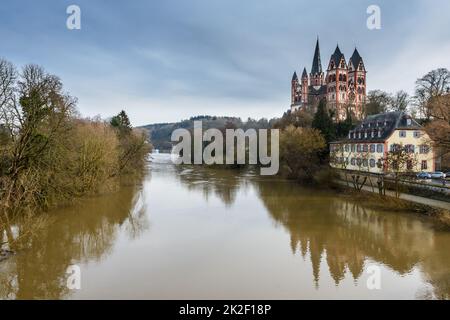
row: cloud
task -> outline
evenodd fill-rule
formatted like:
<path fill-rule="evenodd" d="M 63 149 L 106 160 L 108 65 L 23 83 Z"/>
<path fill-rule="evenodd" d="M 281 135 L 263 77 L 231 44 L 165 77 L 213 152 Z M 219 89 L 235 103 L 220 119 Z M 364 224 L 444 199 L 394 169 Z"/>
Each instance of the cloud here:
<path fill-rule="evenodd" d="M 136 125 L 161 121 L 176 121 L 196 114 L 231 115 L 258 117 L 280 116 L 289 107 L 291 74 L 295 70 L 310 69 L 316 36 L 320 36 L 323 68 L 326 68 L 337 41 L 348 59 L 356 45 L 367 65 L 369 89 L 400 90 L 413 91 L 415 79 L 434 68 L 449 67 L 450 21 L 447 16 L 450 9 L 450 2 L 437 0 L 431 5 L 426 0 L 412 0 L 408 2 L 377 0 L 382 10 L 382 30 L 373 32 L 366 28 L 366 8 L 374 2 L 370 0 L 330 0 L 319 3 L 295 0 L 268 1 L 250 0 L 209 1 L 193 0 L 143 1 L 122 2 L 77 0 L 82 12 L 82 31 L 70 31 L 65 28 L 66 8 L 72 1 L 28 0 L 6 0 L 0 10 L 0 37 L 7 40 L 2 45 L 2 55 L 18 64 L 30 62 L 42 64 L 45 68 L 61 77 L 68 91 L 79 98 L 79 110 L 88 117 L 97 114 L 109 116 L 125 108 Z"/>

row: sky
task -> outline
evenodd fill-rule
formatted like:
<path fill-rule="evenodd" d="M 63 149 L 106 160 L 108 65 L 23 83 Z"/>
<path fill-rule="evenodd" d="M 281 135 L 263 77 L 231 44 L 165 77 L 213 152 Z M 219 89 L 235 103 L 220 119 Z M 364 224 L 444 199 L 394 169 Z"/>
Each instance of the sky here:
<path fill-rule="evenodd" d="M 66 91 L 78 98 L 78 109 L 83 116 L 90 117 L 98 115 L 107 118 L 125 109 L 134 125 L 178 121 L 196 115 L 238 116 L 242 118 L 280 117 L 290 104 L 290 82 L 294 69 L 300 74 L 305 66 L 310 72 L 316 38 L 320 39 L 322 65 L 325 70 L 337 43 L 348 61 L 356 46 L 363 59 L 368 72 L 367 81 L 368 90 L 380 89 L 390 92 L 404 90 L 413 95 L 415 80 L 432 70 L 441 67 L 450 68 L 450 0 L 379 1 L 375 0 L 328 0 L 314 1 L 292 0 L 134 0 L 130 1 L 84 0 L 2 0 L 0 11 L 0 57 L 9 60 L 21 68 L 28 63 L 38 64 L 62 79 Z M 78 5 L 81 10 L 81 30 L 69 30 L 65 24 L 69 15 L 65 12 L 69 5 Z M 366 22 L 368 17 L 367 8 L 371 5 L 378 5 L 381 10 L 381 30 L 368 30 Z"/>

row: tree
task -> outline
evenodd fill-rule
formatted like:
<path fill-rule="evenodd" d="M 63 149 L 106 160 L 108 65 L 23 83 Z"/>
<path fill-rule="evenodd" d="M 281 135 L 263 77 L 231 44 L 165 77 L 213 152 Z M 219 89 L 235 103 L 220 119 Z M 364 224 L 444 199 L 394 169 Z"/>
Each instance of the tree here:
<path fill-rule="evenodd" d="M 450 93 L 450 71 L 445 68 L 439 68 L 431 71 L 416 81 L 416 93 L 415 99 L 420 111 L 424 117 L 429 121 L 432 117 L 432 109 L 430 103 L 434 98 Z"/>
<path fill-rule="evenodd" d="M 392 101 L 392 98 L 390 94 L 381 90 L 373 90 L 368 92 L 368 94 L 367 98 L 368 102 L 365 105 L 365 113 L 366 115 L 370 115 L 382 113 L 387 112 Z"/>
<path fill-rule="evenodd" d="M 301 109 L 293 111 L 288 111 L 284 113 L 281 119 L 277 120 L 275 124 L 274 123 L 274 128 L 280 129 L 284 129 L 290 125 L 297 127 L 311 127 L 312 122 L 313 118 L 313 115 L 310 109 L 305 108 L 301 108 Z"/>
<path fill-rule="evenodd" d="M 354 126 L 352 113 L 351 110 L 351 106 L 347 106 L 346 109 L 346 117 L 344 121 L 341 121 L 337 123 L 336 128 L 336 136 L 340 138 L 346 137 L 348 135 L 349 131 L 353 129 Z"/>
<path fill-rule="evenodd" d="M 395 93 L 395 95 L 391 97 L 390 106 L 389 110 L 394 111 L 403 111 L 403 112 L 407 111 L 408 106 L 410 101 L 410 98 L 408 93 L 402 90 L 401 90 Z"/>
<path fill-rule="evenodd" d="M 431 119 L 425 127 L 426 130 L 431 139 L 430 144 L 432 144 L 436 151 L 436 155 L 443 158 L 443 160 L 448 159 L 447 155 L 450 154 L 450 94 L 447 94 L 431 98 L 428 104 L 428 111 Z M 448 166 L 448 164 L 444 164 L 444 166 Z"/>
<path fill-rule="evenodd" d="M 335 137 L 335 125 L 330 114 L 327 109 L 325 99 L 322 99 L 319 103 L 318 107 L 313 119 L 312 124 L 312 128 L 319 130 L 324 137 L 327 143 L 331 142 Z"/>
<path fill-rule="evenodd" d="M 313 179 L 314 175 L 320 167 L 320 163 L 319 159 L 320 155 L 326 147 L 326 142 L 319 130 L 311 128 L 297 128 L 291 125 L 281 132 L 280 139 L 280 161 L 283 170 L 289 177 L 304 181 L 310 181 Z"/>
<path fill-rule="evenodd" d="M 400 176 L 405 173 L 413 171 L 417 163 L 417 159 L 415 153 L 406 146 L 404 146 L 401 144 L 393 144 L 390 151 L 386 153 L 385 157 L 381 161 L 383 166 L 387 172 L 393 174 L 394 178 L 395 190 L 395 195 L 398 199 L 400 195 L 399 189 L 400 183 Z"/>
<path fill-rule="evenodd" d="M 119 130 L 120 134 L 128 134 L 131 132 L 132 128 L 130 121 L 128 116 L 124 110 L 122 110 L 119 114 L 113 117 L 110 122 L 111 126 L 118 129 Z"/>

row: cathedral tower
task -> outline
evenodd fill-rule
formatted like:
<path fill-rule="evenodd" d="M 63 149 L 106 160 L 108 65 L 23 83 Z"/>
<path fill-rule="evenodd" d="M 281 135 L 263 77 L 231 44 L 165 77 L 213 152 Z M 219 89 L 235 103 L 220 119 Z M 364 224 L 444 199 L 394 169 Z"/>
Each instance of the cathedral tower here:
<path fill-rule="evenodd" d="M 292 108 L 297 105 L 300 104 L 301 100 L 300 91 L 300 85 L 296 72 L 293 73 L 291 84 L 291 108 Z"/>
<path fill-rule="evenodd" d="M 347 90 L 348 72 L 348 67 L 343 54 L 337 45 L 334 53 L 331 56 L 327 71 L 327 104 L 329 109 L 334 110 L 334 115 L 336 120 L 340 120 L 345 119 L 346 115 L 346 111 L 345 106 L 348 102 Z"/>
<path fill-rule="evenodd" d="M 321 60 L 320 56 L 319 39 L 317 38 L 316 44 L 313 61 L 310 76 L 310 81 L 311 86 L 318 88 L 324 84 L 324 74 L 322 70 Z"/>
<path fill-rule="evenodd" d="M 362 106 L 364 105 L 366 98 L 366 72 L 363 60 L 359 53 L 357 49 L 355 48 L 354 52 L 349 61 L 348 66 L 348 89 L 349 101 L 354 107 L 353 112 L 357 118 L 362 117 Z"/>

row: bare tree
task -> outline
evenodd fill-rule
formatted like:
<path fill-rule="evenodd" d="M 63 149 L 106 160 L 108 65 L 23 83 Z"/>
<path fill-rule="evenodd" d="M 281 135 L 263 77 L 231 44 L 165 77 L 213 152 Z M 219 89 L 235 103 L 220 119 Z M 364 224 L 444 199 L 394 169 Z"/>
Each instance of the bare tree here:
<path fill-rule="evenodd" d="M 431 71 L 421 78 L 416 81 L 416 97 L 417 104 L 421 112 L 426 119 L 429 120 L 432 118 L 432 110 L 429 103 L 434 98 L 441 96 L 445 94 L 450 93 L 450 71 L 445 68 L 439 68 Z"/>
<path fill-rule="evenodd" d="M 400 191 L 400 176 L 408 172 L 412 172 L 416 166 L 417 160 L 416 156 L 413 150 L 409 149 L 408 146 L 404 146 L 401 144 L 395 144 L 382 160 L 386 172 L 393 174 L 394 178 L 395 190 L 395 196 L 399 199 Z"/>
<path fill-rule="evenodd" d="M 409 95 L 406 91 L 401 90 L 397 92 L 391 97 L 390 108 L 393 111 L 407 111 L 409 105 L 410 99 Z"/>

